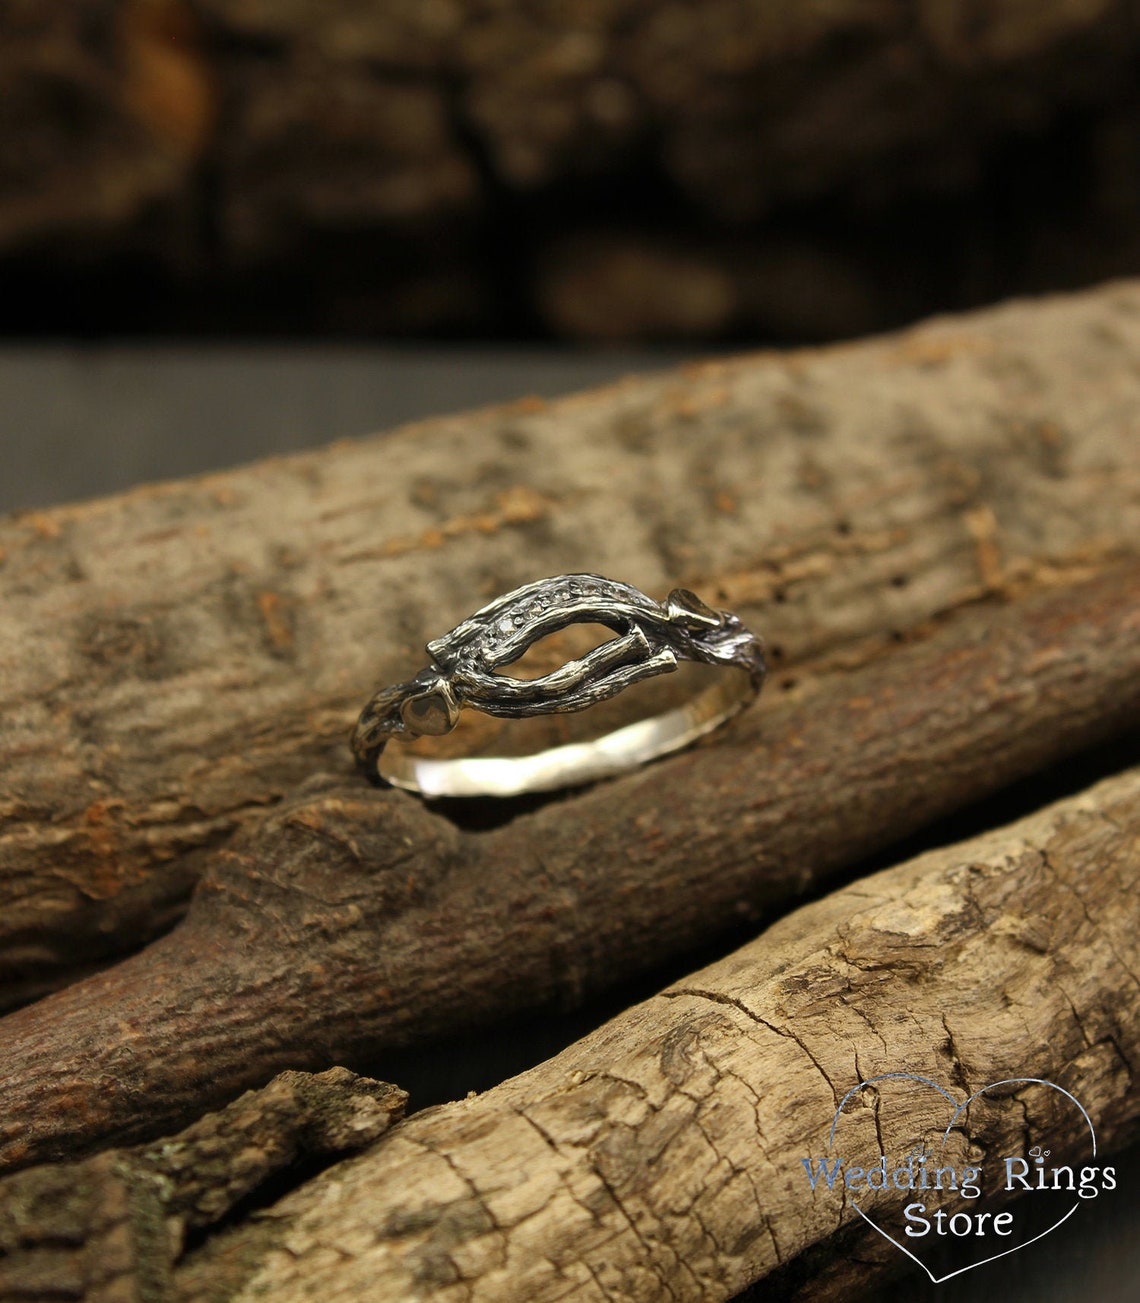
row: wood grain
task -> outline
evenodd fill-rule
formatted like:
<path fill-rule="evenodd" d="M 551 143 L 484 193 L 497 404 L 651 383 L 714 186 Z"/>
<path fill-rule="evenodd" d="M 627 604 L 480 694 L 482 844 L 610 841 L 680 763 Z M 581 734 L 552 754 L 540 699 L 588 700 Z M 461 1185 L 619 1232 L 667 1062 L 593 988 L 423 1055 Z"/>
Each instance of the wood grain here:
<path fill-rule="evenodd" d="M 839 1149 L 831 1150 L 828 1131 L 845 1093 L 880 1073 L 913 1072 L 942 1083 L 959 1103 L 992 1081 L 1043 1077 L 1076 1095 L 1095 1121 L 1098 1160 L 1136 1135 L 1140 1109 L 1131 1069 L 1140 1049 L 1140 948 L 1134 915 L 1118 906 L 1140 886 L 1140 771 L 1133 770 L 1006 828 L 875 874 L 783 918 L 754 942 L 637 1005 L 547 1062 L 478 1096 L 414 1115 L 388 1132 L 373 1148 L 306 1183 L 229 1237 L 208 1243 L 175 1273 L 175 1296 L 186 1303 L 226 1299 L 427 1301 L 434 1303 L 577 1300 L 710 1302 L 724 1300 L 815 1247 L 846 1283 L 828 1297 L 847 1297 L 894 1254 L 839 1193 L 811 1195 L 802 1160 L 837 1153 L 867 1170 L 881 1153 L 901 1157 L 924 1135 L 939 1137 L 952 1112 L 941 1095 L 881 1084 L 845 1110 Z M 985 1209 L 999 1209 L 1013 1197 L 1001 1189 L 1001 1158 L 1044 1143 L 1054 1164 L 1090 1161 L 1089 1133 L 1077 1109 L 1045 1087 L 1026 1085 L 989 1092 L 959 1120 L 946 1156 L 981 1166 Z M 881 1221 L 915 1196 L 897 1192 L 871 1205 Z"/>

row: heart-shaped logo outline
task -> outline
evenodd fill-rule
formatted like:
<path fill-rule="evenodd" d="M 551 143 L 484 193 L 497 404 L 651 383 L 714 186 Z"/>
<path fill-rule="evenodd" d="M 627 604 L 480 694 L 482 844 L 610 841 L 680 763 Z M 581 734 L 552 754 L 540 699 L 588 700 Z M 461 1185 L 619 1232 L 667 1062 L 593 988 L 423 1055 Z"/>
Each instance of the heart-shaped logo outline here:
<path fill-rule="evenodd" d="M 1059 1092 L 1077 1106 L 1089 1129 L 1092 1147 L 1092 1157 L 1096 1158 L 1097 1148 L 1095 1128 L 1084 1106 L 1070 1092 L 1048 1080 L 1035 1078 L 1012 1078 L 990 1083 L 976 1091 L 961 1103 L 956 1105 L 953 1096 L 940 1084 L 920 1074 L 898 1072 L 878 1075 L 860 1082 L 846 1093 L 836 1109 L 829 1135 L 828 1150 L 833 1148 L 835 1134 L 844 1106 L 853 1095 L 864 1087 L 883 1080 L 900 1079 L 917 1081 L 931 1087 L 943 1095 L 955 1109 L 943 1133 L 942 1142 L 943 1147 L 960 1114 L 976 1099 L 991 1089 L 1007 1085 L 1039 1084 Z M 965 1272 L 1021 1250 L 1050 1234 L 1065 1222 L 1077 1209 L 1081 1202 L 1079 1198 L 1068 1211 L 1051 1225 L 1030 1239 L 941 1276 L 936 1276 L 923 1261 L 881 1227 L 852 1198 L 851 1205 L 870 1226 L 918 1265 L 936 1285 Z"/>

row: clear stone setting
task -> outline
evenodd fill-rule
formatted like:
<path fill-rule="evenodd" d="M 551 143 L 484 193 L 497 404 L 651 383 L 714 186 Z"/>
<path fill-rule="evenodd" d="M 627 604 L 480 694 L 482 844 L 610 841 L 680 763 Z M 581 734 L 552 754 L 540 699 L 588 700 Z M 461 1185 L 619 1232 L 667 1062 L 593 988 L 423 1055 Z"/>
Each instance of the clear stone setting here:
<path fill-rule="evenodd" d="M 404 725 L 411 734 L 418 736 L 439 736 L 448 733 L 454 725 L 457 711 L 442 691 L 434 691 L 408 698 L 402 705 L 401 714 Z"/>

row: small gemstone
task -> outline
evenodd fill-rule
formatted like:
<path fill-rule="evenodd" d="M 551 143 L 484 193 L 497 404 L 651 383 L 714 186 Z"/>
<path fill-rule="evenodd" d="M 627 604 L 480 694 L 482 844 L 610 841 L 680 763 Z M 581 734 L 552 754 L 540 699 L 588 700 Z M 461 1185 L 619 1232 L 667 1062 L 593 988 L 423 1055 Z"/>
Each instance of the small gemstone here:
<path fill-rule="evenodd" d="M 450 731 L 451 724 L 446 703 L 440 694 L 431 693 L 406 701 L 401 709 L 405 725 L 416 735 L 441 735 Z"/>
<path fill-rule="evenodd" d="M 498 626 L 501 632 L 505 633 L 509 633 L 513 631 L 513 622 L 509 617 L 501 619 Z"/>

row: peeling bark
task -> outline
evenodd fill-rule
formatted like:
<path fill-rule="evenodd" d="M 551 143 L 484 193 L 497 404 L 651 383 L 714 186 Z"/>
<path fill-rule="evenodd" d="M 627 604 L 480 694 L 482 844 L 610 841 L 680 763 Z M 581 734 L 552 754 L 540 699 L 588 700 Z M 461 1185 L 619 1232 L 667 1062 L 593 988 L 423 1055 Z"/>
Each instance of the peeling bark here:
<path fill-rule="evenodd" d="M 483 1094 L 411 1116 L 363 1154 L 328 1170 L 263 1211 L 258 1221 L 207 1243 L 176 1270 L 174 1296 L 186 1303 L 360 1299 L 473 1303 L 485 1300 L 724 1300 L 812 1247 L 841 1243 L 858 1258 L 880 1257 L 872 1232 L 844 1200 L 811 1197 L 801 1159 L 826 1155 L 836 1104 L 861 1081 L 883 1072 L 918 1072 L 946 1085 L 957 1101 L 1004 1077 L 1044 1077 L 1076 1095 L 1095 1121 L 1101 1155 L 1135 1137 L 1140 1111 L 1132 1068 L 1140 1051 L 1140 933 L 1120 904 L 1140 887 L 1140 771 L 1133 770 L 1004 829 L 873 875 L 783 918 L 754 942 L 626 1012 L 549 1061 Z M 949 1154 L 983 1165 L 1044 1142 L 1057 1163 L 1087 1161 L 1090 1141 L 1078 1113 L 1042 1087 L 989 1094 L 961 1118 Z M 884 1086 L 844 1123 L 843 1156 L 868 1168 L 879 1153 L 903 1154 L 922 1134 L 941 1134 L 951 1111 L 935 1093 L 914 1096 L 907 1111 L 891 1111 Z M 898 1212 L 902 1193 L 874 1207 Z M 998 1193 L 985 1201 L 992 1210 L 1010 1199 Z"/>

